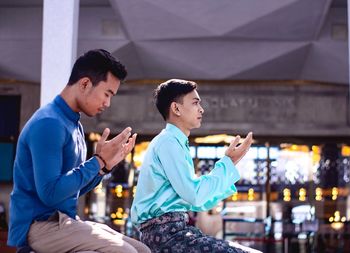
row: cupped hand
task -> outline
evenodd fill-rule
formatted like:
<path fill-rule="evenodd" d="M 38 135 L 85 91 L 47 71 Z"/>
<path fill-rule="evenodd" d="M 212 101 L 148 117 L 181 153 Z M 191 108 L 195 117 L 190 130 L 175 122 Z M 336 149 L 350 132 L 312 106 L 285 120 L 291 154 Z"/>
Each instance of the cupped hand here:
<path fill-rule="evenodd" d="M 110 129 L 106 128 L 103 132 L 101 137 L 97 144 L 96 149 L 96 153 L 100 155 L 105 160 L 107 169 L 110 170 L 117 164 L 121 161 L 124 160 L 127 155 L 131 152 L 135 145 L 137 135 L 136 133 L 131 136 L 131 128 L 127 127 L 119 134 L 107 142 L 107 139 L 110 133 Z"/>
<path fill-rule="evenodd" d="M 248 151 L 253 141 L 253 133 L 251 132 L 250 131 L 244 140 L 239 146 L 240 136 L 236 136 L 231 142 L 229 146 L 225 152 L 225 155 L 231 158 L 232 162 L 236 165 L 244 156 Z"/>

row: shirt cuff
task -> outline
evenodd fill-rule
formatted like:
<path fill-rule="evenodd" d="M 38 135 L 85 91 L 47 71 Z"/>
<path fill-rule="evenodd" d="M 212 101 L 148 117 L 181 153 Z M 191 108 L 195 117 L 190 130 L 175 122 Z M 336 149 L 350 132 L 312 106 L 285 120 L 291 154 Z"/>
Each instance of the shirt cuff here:
<path fill-rule="evenodd" d="M 240 175 L 239 172 L 236 167 L 232 161 L 228 156 L 225 156 L 218 161 L 220 161 L 224 164 L 226 168 L 230 169 L 230 176 L 234 182 L 234 183 L 238 181 L 240 179 Z"/>
<path fill-rule="evenodd" d="M 92 161 L 96 168 L 96 172 L 97 174 L 100 170 L 100 164 L 96 156 L 94 156 L 90 158 L 90 161 Z"/>

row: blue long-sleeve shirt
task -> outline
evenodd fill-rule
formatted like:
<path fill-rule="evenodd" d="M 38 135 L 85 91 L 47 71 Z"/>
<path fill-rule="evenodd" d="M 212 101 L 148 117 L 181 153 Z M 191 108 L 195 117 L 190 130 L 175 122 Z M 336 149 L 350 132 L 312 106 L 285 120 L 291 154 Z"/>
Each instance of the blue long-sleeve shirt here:
<path fill-rule="evenodd" d="M 153 218 L 168 212 L 183 211 L 203 211 L 211 209 L 220 201 L 237 191 L 234 184 L 238 181 L 240 177 L 238 171 L 229 157 L 225 156 L 216 163 L 214 168 L 209 174 L 198 177 L 195 174 L 193 162 L 190 153 L 188 145 L 188 138 L 180 129 L 173 125 L 168 123 L 161 133 L 152 140 L 149 146 L 140 170 L 135 197 L 131 209 L 131 219 L 134 224 L 139 224 Z"/>
<path fill-rule="evenodd" d="M 78 200 L 79 196 L 93 189 L 103 178 L 97 174 L 100 168 L 98 161 L 95 157 L 86 161 L 86 147 L 82 125 L 79 122 L 80 114 L 73 111 L 61 97 L 57 96 L 52 102 L 36 111 L 24 127 L 19 137 L 14 165 L 14 185 L 10 200 L 9 231 L 8 245 L 17 247 L 27 245 L 27 236 L 31 223 L 35 220 L 45 220 L 58 210 L 73 218 L 76 218 Z"/>

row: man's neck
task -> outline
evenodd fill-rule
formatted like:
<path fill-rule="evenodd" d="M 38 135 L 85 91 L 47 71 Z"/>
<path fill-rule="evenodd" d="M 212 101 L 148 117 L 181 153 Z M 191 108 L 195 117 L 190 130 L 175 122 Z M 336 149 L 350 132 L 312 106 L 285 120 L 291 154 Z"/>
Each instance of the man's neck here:
<path fill-rule="evenodd" d="M 74 94 L 70 89 L 74 88 L 70 86 L 66 86 L 62 91 L 60 94 L 60 95 L 62 98 L 68 105 L 73 111 L 78 112 L 80 112 L 79 111 L 76 104 L 74 96 L 73 96 Z"/>
<path fill-rule="evenodd" d="M 189 137 L 190 133 L 190 129 L 188 129 L 181 124 L 182 123 L 175 120 L 170 120 L 169 118 L 166 122 L 174 125 L 178 128 L 188 137 Z"/>

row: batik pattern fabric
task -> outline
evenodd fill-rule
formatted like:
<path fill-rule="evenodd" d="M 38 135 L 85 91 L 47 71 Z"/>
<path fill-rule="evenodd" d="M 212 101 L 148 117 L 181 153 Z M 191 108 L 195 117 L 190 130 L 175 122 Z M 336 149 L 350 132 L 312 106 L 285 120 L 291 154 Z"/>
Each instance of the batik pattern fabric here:
<path fill-rule="evenodd" d="M 149 247 L 153 253 L 207 253 L 249 253 L 246 251 L 230 246 L 229 242 L 224 240 L 218 239 L 214 237 L 203 234 L 198 228 L 188 225 L 188 214 L 184 212 L 173 212 L 171 213 L 167 213 L 155 218 L 151 219 L 146 222 L 141 224 L 140 228 L 141 234 L 141 241 Z"/>

